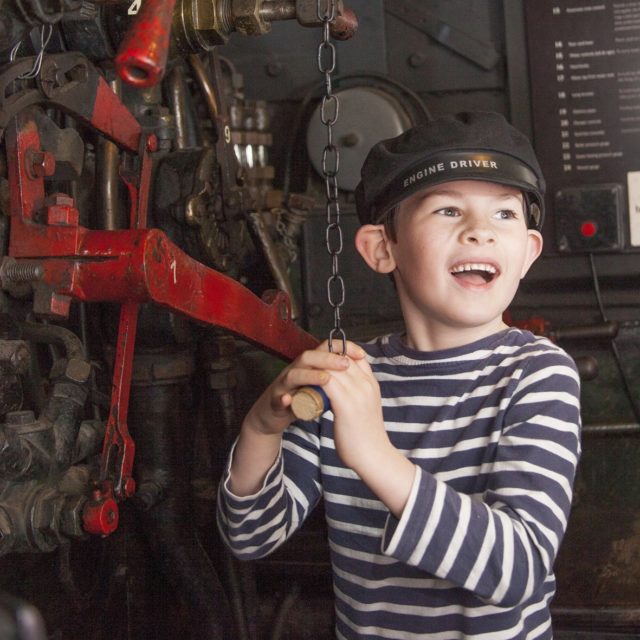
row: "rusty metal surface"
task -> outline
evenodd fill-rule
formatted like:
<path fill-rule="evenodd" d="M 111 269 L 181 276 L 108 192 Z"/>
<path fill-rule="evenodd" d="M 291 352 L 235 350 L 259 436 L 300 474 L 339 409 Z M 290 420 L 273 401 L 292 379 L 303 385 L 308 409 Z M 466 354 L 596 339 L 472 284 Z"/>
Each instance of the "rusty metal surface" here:
<path fill-rule="evenodd" d="M 94 231 L 81 226 L 74 199 L 63 193 L 45 197 L 44 178 L 55 171 L 55 158 L 42 150 L 35 107 L 19 112 L 7 134 L 7 150 L 14 161 L 9 165 L 10 209 L 12 219 L 8 257 L 2 265 L 3 283 L 14 273 L 14 279 L 32 282 L 34 289 L 34 311 L 60 320 L 69 317 L 71 299 L 95 302 L 118 302 L 122 304 L 115 354 L 111 404 L 104 437 L 98 486 L 83 513 L 86 531 L 106 535 L 114 531 L 118 521 L 117 501 L 131 497 L 136 489 L 132 474 L 135 445 L 129 433 L 127 421 L 139 303 L 153 302 L 198 322 L 227 329 L 286 359 L 292 359 L 305 349 L 314 347 L 318 342 L 292 322 L 289 298 L 282 292 L 272 292 L 263 301 L 237 282 L 199 263 L 181 250 L 157 229 L 145 229 L 152 171 L 152 154 L 159 148 L 154 134 L 142 135 L 139 125 L 131 126 L 130 117 L 118 122 L 118 114 L 129 112 L 109 86 L 100 77 L 97 83 L 93 82 L 95 102 L 88 109 L 85 102 L 78 114 L 98 132 L 137 154 L 137 168 L 120 172 L 129 193 L 130 229 L 119 231 Z M 70 89 L 76 98 L 86 92 L 79 79 Z M 57 76 L 52 76 L 52 84 L 45 92 L 49 98 L 56 92 Z M 82 68 L 92 70 L 91 64 L 83 59 Z M 94 78 L 94 71 L 85 73 L 84 78 Z M 68 95 L 64 106 L 71 112 Z"/>

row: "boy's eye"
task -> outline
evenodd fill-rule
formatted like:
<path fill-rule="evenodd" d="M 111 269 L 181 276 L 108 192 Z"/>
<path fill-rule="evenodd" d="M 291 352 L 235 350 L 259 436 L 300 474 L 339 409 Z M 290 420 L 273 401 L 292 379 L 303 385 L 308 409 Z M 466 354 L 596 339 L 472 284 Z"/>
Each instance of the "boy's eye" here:
<path fill-rule="evenodd" d="M 507 209 L 504 209 L 499 211 L 494 214 L 494 217 L 500 219 L 514 219 L 518 217 L 517 213 L 515 211 Z"/>
<path fill-rule="evenodd" d="M 453 207 L 446 207 L 438 209 L 434 212 L 437 214 L 442 215 L 448 217 L 455 217 L 460 215 L 460 211 L 457 208 Z"/>

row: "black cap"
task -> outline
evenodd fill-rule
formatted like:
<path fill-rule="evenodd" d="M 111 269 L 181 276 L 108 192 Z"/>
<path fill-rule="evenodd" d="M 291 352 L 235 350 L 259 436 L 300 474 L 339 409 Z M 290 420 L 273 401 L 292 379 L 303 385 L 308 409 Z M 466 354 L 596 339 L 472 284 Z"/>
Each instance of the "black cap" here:
<path fill-rule="evenodd" d="M 436 119 L 408 130 L 397 137 L 379 142 L 370 151 L 361 169 L 361 180 L 355 191 L 358 216 L 362 224 L 379 224 L 389 210 L 416 192 L 435 184 L 457 180 L 480 180 L 509 185 L 523 190 L 526 201 L 530 227 L 540 229 L 543 223 L 545 180 L 529 139 L 508 123 L 501 114 L 489 112 L 466 112 Z"/>

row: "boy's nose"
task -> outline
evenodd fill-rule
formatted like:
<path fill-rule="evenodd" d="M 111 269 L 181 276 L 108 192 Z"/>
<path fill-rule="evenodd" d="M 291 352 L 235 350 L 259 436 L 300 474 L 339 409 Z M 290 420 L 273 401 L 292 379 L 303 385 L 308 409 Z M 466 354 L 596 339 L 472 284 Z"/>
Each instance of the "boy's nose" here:
<path fill-rule="evenodd" d="M 496 239 L 495 232 L 488 224 L 477 221 L 469 221 L 462 233 L 462 240 L 464 243 L 477 244 L 490 244 L 495 243 Z"/>

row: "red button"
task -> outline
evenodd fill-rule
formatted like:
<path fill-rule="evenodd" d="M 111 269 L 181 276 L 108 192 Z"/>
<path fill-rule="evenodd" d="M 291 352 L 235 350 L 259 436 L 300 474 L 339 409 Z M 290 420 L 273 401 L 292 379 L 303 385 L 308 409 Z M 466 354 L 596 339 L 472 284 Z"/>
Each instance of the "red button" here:
<path fill-rule="evenodd" d="M 585 221 L 581 226 L 580 231 L 583 236 L 589 238 L 594 236 L 597 232 L 597 224 L 592 221 Z"/>

